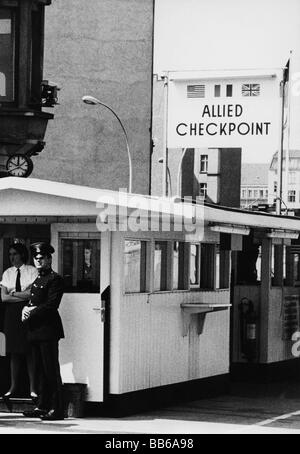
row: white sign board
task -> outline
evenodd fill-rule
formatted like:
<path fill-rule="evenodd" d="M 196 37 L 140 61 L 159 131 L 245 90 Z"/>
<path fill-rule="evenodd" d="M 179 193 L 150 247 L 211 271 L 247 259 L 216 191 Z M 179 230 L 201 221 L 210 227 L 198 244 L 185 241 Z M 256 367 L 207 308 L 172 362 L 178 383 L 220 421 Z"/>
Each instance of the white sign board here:
<path fill-rule="evenodd" d="M 204 147 L 223 148 L 253 146 L 278 148 L 280 133 L 280 114 L 281 110 L 280 79 L 279 74 L 273 74 L 266 76 L 232 76 L 195 79 L 175 79 L 169 78 L 168 107 L 168 148 L 200 148 Z"/>

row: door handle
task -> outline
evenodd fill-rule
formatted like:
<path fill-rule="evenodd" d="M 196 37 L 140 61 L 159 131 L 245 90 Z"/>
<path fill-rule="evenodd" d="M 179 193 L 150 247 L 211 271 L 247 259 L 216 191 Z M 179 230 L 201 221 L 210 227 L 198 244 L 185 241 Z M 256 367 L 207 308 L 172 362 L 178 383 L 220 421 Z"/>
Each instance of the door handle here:
<path fill-rule="evenodd" d="M 104 324 L 105 320 L 105 301 L 103 300 L 101 300 L 101 307 L 94 307 L 93 310 L 94 312 L 99 313 L 100 311 L 101 316 L 101 320 Z"/>

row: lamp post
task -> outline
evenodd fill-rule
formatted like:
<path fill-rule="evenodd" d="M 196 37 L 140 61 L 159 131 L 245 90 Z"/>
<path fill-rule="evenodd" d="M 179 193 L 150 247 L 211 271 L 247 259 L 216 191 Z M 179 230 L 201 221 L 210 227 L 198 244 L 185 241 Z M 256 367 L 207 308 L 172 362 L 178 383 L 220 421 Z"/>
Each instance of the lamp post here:
<path fill-rule="evenodd" d="M 124 126 L 118 115 L 116 113 L 111 107 L 102 102 L 96 98 L 91 96 L 85 96 L 81 99 L 85 104 L 92 105 L 100 105 L 105 107 L 115 116 L 119 123 L 123 131 L 125 138 L 128 157 L 129 163 L 129 193 L 133 192 L 132 191 L 132 160 L 129 147 L 128 137 Z"/>

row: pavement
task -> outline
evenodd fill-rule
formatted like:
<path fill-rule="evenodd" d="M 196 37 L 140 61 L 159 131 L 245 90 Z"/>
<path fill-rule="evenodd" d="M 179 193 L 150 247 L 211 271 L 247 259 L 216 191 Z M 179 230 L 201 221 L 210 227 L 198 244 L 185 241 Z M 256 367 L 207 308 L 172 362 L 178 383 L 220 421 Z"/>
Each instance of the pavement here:
<path fill-rule="evenodd" d="M 113 418 L 100 417 L 75 419 L 69 418 L 62 421 L 46 422 L 36 419 L 26 418 L 19 414 L 7 413 L 0 413 L 0 434 L 107 434 L 109 439 L 116 434 L 168 434 L 172 435 L 181 434 L 300 434 L 300 384 L 288 382 L 277 385 L 258 385 L 236 384 L 229 394 L 218 396 L 166 407 L 133 415 L 129 417 Z"/>

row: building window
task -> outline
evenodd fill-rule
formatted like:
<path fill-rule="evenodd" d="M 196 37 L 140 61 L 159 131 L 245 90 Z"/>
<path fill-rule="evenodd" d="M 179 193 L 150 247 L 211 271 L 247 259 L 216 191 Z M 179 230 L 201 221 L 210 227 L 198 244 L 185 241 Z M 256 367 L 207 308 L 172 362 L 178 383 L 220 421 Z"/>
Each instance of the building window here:
<path fill-rule="evenodd" d="M 256 190 L 255 189 L 253 194 L 255 195 L 253 195 L 256 200 L 258 197 L 258 191 Z"/>
<path fill-rule="evenodd" d="M 188 289 L 188 283 L 187 274 L 188 268 L 186 251 L 187 251 L 188 244 L 183 242 L 174 242 L 173 247 L 173 290 L 181 290 Z"/>
<path fill-rule="evenodd" d="M 135 240 L 125 240 L 124 258 L 125 293 L 141 293 L 146 291 L 146 278 L 147 256 L 147 242 L 143 241 Z"/>
<path fill-rule="evenodd" d="M 248 190 L 248 198 L 252 198 L 252 190 Z"/>
<path fill-rule="evenodd" d="M 193 286 L 199 286 L 200 282 L 200 245 L 196 244 L 191 244 L 190 247 L 190 285 Z"/>
<path fill-rule="evenodd" d="M 208 169 L 208 155 L 200 155 L 200 173 L 207 173 Z"/>
<path fill-rule="evenodd" d="M 62 239 L 62 272 L 64 280 L 66 292 L 89 293 L 96 293 L 100 291 L 100 239 Z"/>
<path fill-rule="evenodd" d="M 246 194 L 247 194 L 246 190 L 242 190 L 242 198 L 245 199 L 246 198 Z"/>
<path fill-rule="evenodd" d="M 187 98 L 205 98 L 205 85 L 187 85 Z"/>
<path fill-rule="evenodd" d="M 155 241 L 154 260 L 154 291 L 163 291 L 167 290 L 168 284 L 168 271 L 169 267 L 168 260 L 168 243 L 165 241 Z"/>
<path fill-rule="evenodd" d="M 220 97 L 221 95 L 221 85 L 215 85 L 214 88 L 214 96 L 216 97 Z"/>
<path fill-rule="evenodd" d="M 242 87 L 242 96 L 249 97 L 255 96 L 259 96 L 260 94 L 260 84 L 243 84 Z"/>
<path fill-rule="evenodd" d="M 200 183 L 200 196 L 205 197 L 207 197 L 207 183 Z"/>
<path fill-rule="evenodd" d="M 0 101 L 5 102 L 10 102 L 14 101 L 15 70 L 15 57 L 16 53 L 15 44 L 15 15 L 9 8 L 0 8 Z"/>
<path fill-rule="evenodd" d="M 232 97 L 233 93 L 233 88 L 232 84 L 228 84 L 227 86 L 226 84 L 226 97 Z"/>
<path fill-rule="evenodd" d="M 201 246 L 201 263 L 200 270 L 201 274 L 200 281 L 200 287 L 204 289 L 213 289 L 215 282 L 215 268 L 216 264 L 215 255 L 215 244 L 203 243 Z"/>
<path fill-rule="evenodd" d="M 292 171 L 294 172 L 289 172 L 289 184 L 295 184 L 296 182 L 296 172 Z"/>
<path fill-rule="evenodd" d="M 265 190 L 265 197 L 268 198 L 268 190 Z"/>
<path fill-rule="evenodd" d="M 292 203 L 296 201 L 296 192 L 295 190 L 292 190 L 288 191 L 288 202 L 292 202 Z"/>

